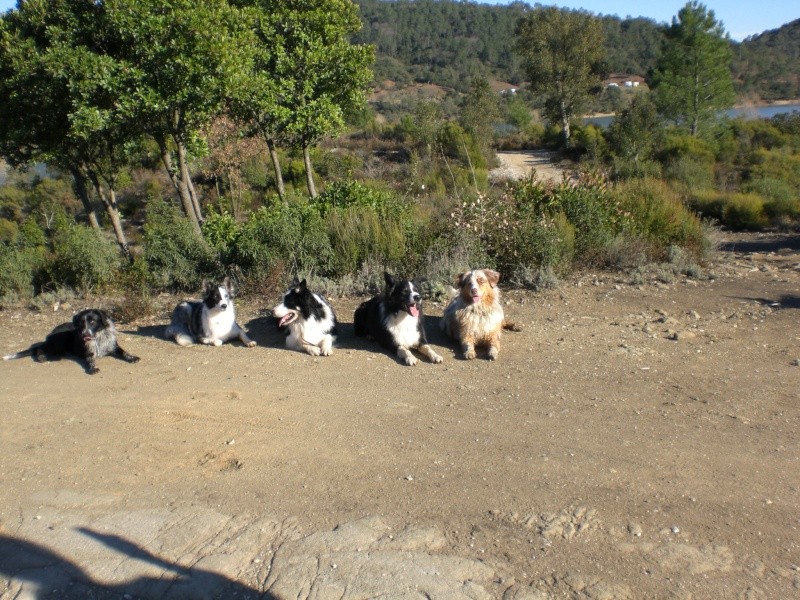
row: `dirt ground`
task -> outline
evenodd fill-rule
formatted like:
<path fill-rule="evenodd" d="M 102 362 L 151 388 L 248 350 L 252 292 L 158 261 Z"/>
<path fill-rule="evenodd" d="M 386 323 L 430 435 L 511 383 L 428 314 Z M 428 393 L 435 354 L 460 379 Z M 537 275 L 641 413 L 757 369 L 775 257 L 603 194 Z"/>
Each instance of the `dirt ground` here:
<path fill-rule="evenodd" d="M 162 338 L 172 299 L 162 298 L 159 314 L 119 326 L 121 346 L 142 358 L 135 366 L 106 357 L 93 377 L 71 359 L 42 365 L 25 358 L 0 364 L 0 598 L 51 597 L 20 594 L 24 571 L 6 566 L 13 546 L 27 539 L 53 555 L 72 556 L 83 549 L 58 547 L 65 515 L 204 510 L 235 517 L 291 521 L 298 539 L 372 517 L 396 535 L 411 526 L 437 532 L 425 549 L 435 580 L 440 558 L 465 560 L 458 593 L 410 592 L 399 583 L 336 594 L 300 587 L 294 597 L 442 597 L 527 599 L 564 598 L 726 598 L 777 599 L 800 597 L 800 236 L 731 236 L 706 270 L 711 279 L 634 282 L 624 274 L 585 273 L 542 293 L 503 290 L 506 313 L 523 331 L 506 333 L 498 361 L 462 361 L 437 328 L 443 305 L 426 304 L 428 336 L 445 362 L 407 367 L 373 345 L 352 336 L 352 313 L 359 299 L 332 299 L 343 329 L 333 356 L 316 358 L 284 349 L 267 310 L 280 296 L 238 303 L 239 320 L 259 346 L 180 347 Z M 22 309 L 1 311 L 0 353 L 7 354 L 40 339 L 84 304 L 41 313 Z M 284 598 L 267 565 L 248 584 L 248 590 Z M 167 553 L 163 540 L 156 545 L 143 532 L 137 555 Z M 262 557 L 274 569 L 275 547 L 261 547 Z M 107 597 L 83 588 L 70 597 Z M 382 577 L 395 577 L 388 565 Z"/>
<path fill-rule="evenodd" d="M 569 171 L 571 167 L 568 161 L 560 160 L 555 152 L 544 150 L 526 150 L 522 151 L 515 151 L 497 152 L 497 156 L 501 166 L 489 172 L 492 179 L 506 179 L 517 180 L 525 178 L 535 171 L 536 178 L 557 183 L 561 182 L 565 171 Z"/>

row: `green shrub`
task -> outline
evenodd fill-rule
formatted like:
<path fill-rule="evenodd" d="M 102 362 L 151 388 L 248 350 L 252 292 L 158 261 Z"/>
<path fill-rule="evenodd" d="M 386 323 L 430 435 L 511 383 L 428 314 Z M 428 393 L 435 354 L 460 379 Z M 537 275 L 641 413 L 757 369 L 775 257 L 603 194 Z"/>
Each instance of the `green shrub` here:
<path fill-rule="evenodd" d="M 202 228 L 203 235 L 207 243 L 218 252 L 223 261 L 226 262 L 235 245 L 238 234 L 238 226 L 234 217 L 229 212 L 217 212 L 210 208 L 206 213 Z"/>
<path fill-rule="evenodd" d="M 405 231 L 401 220 L 390 218 L 381 218 L 375 209 L 368 207 L 346 207 L 329 211 L 327 218 L 327 229 L 334 256 L 331 274 L 338 276 L 357 272 L 366 260 L 382 261 L 390 268 L 396 268 L 405 255 Z"/>
<path fill-rule="evenodd" d="M 724 209 L 726 202 L 726 198 L 724 194 L 715 190 L 698 190 L 690 194 L 687 200 L 687 203 L 690 209 L 696 212 L 703 217 L 722 222 Z"/>
<path fill-rule="evenodd" d="M 549 187 L 543 183 L 529 180 L 524 182 L 514 190 L 514 197 L 520 216 L 524 218 L 528 212 L 535 217 L 546 217 L 547 228 L 555 227 L 558 218 L 563 218 L 569 223 L 574 231 L 572 244 L 574 258 L 579 259 L 584 263 L 598 261 L 616 235 L 625 225 L 626 216 L 604 182 L 595 175 L 584 174 L 579 182 L 563 182 L 555 187 Z M 554 239 L 563 241 L 563 236 L 560 232 Z M 564 251 L 558 251 L 557 256 L 565 256 Z"/>
<path fill-rule="evenodd" d="M 671 133 L 658 155 L 664 167 L 663 171 L 666 179 L 677 183 L 690 190 L 710 188 L 714 186 L 714 175 L 715 153 L 714 149 L 710 143 L 686 134 Z"/>
<path fill-rule="evenodd" d="M 679 246 L 699 256 L 703 253 L 705 233 L 700 220 L 662 180 L 642 179 L 621 183 L 615 186 L 614 193 L 622 209 L 628 216 L 625 230 L 627 234 L 647 240 L 652 246 L 652 251 L 659 255 L 663 256 L 670 246 Z"/>
<path fill-rule="evenodd" d="M 473 268 L 493 268 L 497 266 L 495 261 L 486 250 L 484 243 L 474 231 L 465 227 L 451 227 L 445 226 L 419 253 L 421 260 L 415 265 L 405 271 L 416 273 L 420 277 L 436 283 L 452 285 L 457 275 Z"/>
<path fill-rule="evenodd" d="M 217 253 L 204 239 L 196 234 L 190 222 L 180 213 L 176 207 L 162 200 L 151 200 L 147 205 L 143 239 L 144 255 L 152 285 L 160 289 L 195 291 L 201 287 L 203 279 L 215 279 L 221 275 L 222 269 Z"/>
<path fill-rule="evenodd" d="M 279 268 L 287 271 L 286 275 L 329 275 L 332 270 L 334 256 L 326 230 L 326 223 L 314 207 L 299 202 L 286 205 L 278 204 L 268 207 L 263 207 L 251 214 L 246 222 L 240 226 L 235 245 L 231 252 L 231 262 L 246 273 L 270 273 Z"/>
<path fill-rule="evenodd" d="M 0 218 L 0 244 L 15 245 L 19 232 L 19 228 L 16 222 L 4 218 Z"/>
<path fill-rule="evenodd" d="M 764 204 L 764 200 L 759 194 L 751 193 L 739 193 L 727 196 L 722 216 L 722 223 L 727 226 L 733 229 L 741 229 L 760 230 L 767 226 L 768 222 Z"/>
<path fill-rule="evenodd" d="M 17 302 L 21 299 L 26 300 L 32 298 L 38 290 L 38 283 L 41 279 L 47 263 L 46 253 L 44 247 L 16 247 L 0 243 L 0 290 L 2 290 L 0 297 L 3 301 Z"/>
<path fill-rule="evenodd" d="M 757 193 L 765 199 L 764 207 L 766 214 L 771 221 L 779 221 L 783 219 L 797 219 L 800 215 L 800 194 L 785 181 L 769 177 L 765 177 L 748 182 L 743 188 L 743 191 Z"/>
<path fill-rule="evenodd" d="M 117 244 L 106 238 L 90 227 L 72 222 L 55 232 L 53 239 L 53 254 L 48 270 L 52 282 L 56 287 L 67 286 L 80 291 L 88 291 L 111 283 L 118 273 L 121 263 L 121 257 Z"/>

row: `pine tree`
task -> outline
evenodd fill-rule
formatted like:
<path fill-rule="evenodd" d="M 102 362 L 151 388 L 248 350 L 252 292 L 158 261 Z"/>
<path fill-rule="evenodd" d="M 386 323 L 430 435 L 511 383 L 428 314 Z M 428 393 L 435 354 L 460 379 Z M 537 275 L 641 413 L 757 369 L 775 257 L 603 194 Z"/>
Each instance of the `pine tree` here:
<path fill-rule="evenodd" d="M 688 128 L 692 136 L 700 134 L 706 125 L 714 120 L 717 114 L 733 105 L 735 98 L 731 72 L 732 52 L 730 42 L 721 22 L 716 20 L 713 12 L 700 3 L 693 0 L 685 5 L 673 19 L 672 24 L 666 31 L 666 47 L 659 61 L 654 81 L 658 106 L 664 116 Z"/>

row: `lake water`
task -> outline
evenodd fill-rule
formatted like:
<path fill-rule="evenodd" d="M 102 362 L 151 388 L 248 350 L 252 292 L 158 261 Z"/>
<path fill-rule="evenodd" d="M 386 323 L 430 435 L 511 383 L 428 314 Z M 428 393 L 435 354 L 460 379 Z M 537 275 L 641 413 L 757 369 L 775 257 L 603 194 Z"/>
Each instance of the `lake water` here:
<path fill-rule="evenodd" d="M 800 104 L 789 104 L 785 105 L 776 105 L 736 108 L 725 111 L 725 115 L 729 117 L 760 118 L 771 118 L 779 114 L 796 112 L 800 112 Z M 613 120 L 615 116 L 603 116 L 584 119 L 584 123 L 592 123 L 603 128 L 608 127 Z"/>

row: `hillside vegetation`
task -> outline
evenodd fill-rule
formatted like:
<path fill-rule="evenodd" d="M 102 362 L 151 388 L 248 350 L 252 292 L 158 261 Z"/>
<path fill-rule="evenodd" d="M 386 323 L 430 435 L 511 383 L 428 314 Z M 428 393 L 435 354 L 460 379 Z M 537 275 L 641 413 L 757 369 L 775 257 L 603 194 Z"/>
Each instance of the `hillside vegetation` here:
<path fill-rule="evenodd" d="M 707 276 L 714 223 L 737 229 L 796 228 L 800 218 L 800 115 L 785 115 L 768 121 L 720 120 L 721 104 L 708 104 L 694 121 L 682 100 L 689 80 L 667 57 L 680 53 L 656 24 L 645 19 L 596 19 L 586 13 L 538 9 L 564 24 L 587 23 L 606 34 L 606 65 L 618 71 L 652 70 L 654 87 L 608 88 L 598 101 L 610 104 L 618 116 L 606 130 L 583 122 L 585 101 L 556 121 L 548 111 L 559 99 L 546 97 L 554 85 L 527 86 L 519 93 L 497 94 L 500 81 L 533 81 L 533 61 L 513 45 L 518 18 L 538 15 L 523 4 L 493 7 L 461 2 L 361 2 L 361 13 L 350 0 L 280 3 L 265 11 L 261 2 L 220 0 L 199 7 L 189 0 L 168 7 L 169 20 L 153 14 L 141 0 L 59 2 L 40 12 L 41 0 L 0 17 L 0 89 L 0 156 L 14 167 L 0 190 L 0 305 L 52 301 L 69 294 L 111 290 L 124 294 L 129 312 L 142 312 L 158 291 L 197 292 L 203 280 L 232 275 L 244 292 L 274 292 L 295 276 L 306 277 L 314 288 L 332 295 L 369 293 L 381 288 L 383 270 L 424 277 L 431 295 L 440 297 L 458 272 L 479 266 L 499 269 L 506 284 L 541 289 L 587 266 L 631 272 L 641 277 Z M 571 164 L 563 181 L 508 181 L 498 174 L 496 149 L 525 151 L 536 148 L 557 152 Z M 729 46 L 713 20 L 708 32 L 723 52 L 709 55 L 703 75 L 721 70 L 725 102 L 732 102 Z M 371 79 L 394 79 L 392 88 L 439 79 L 439 85 L 416 85 L 429 95 L 407 93 L 402 101 L 365 101 Z M 574 83 L 587 98 L 602 85 L 595 69 Z M 691 1 L 679 14 L 686 22 L 675 30 L 689 32 L 690 15 L 705 15 L 705 7 Z M 590 27 L 565 28 L 570 43 Z M 555 37 L 548 51 L 568 46 Z M 217 27 L 200 30 L 214 16 Z M 176 74 L 175 61 L 188 67 Z"/>
<path fill-rule="evenodd" d="M 391 80 L 401 85 L 412 83 L 431 83 L 465 92 L 472 78 L 478 75 L 519 85 L 525 80 L 518 57 L 513 52 L 516 26 L 520 17 L 533 7 L 521 2 L 498 6 L 450 0 L 357 0 L 364 26 L 354 39 L 360 43 L 374 44 L 376 48 L 375 82 Z M 737 93 L 742 97 L 756 96 L 764 100 L 792 99 L 800 96 L 800 19 L 771 31 L 746 39 L 741 43 L 730 41 L 736 57 L 732 66 Z M 647 77 L 654 68 L 662 49 L 664 24 L 642 17 L 619 18 L 615 16 L 600 16 L 606 35 L 606 68 L 609 73 L 628 73 Z"/>

